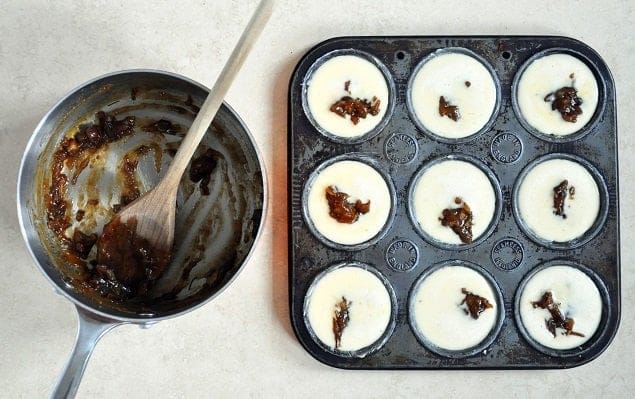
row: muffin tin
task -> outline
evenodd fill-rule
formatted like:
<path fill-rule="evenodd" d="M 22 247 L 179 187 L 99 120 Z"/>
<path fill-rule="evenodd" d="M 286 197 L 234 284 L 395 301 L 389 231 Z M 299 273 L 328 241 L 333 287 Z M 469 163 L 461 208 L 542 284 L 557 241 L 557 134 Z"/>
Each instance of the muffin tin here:
<path fill-rule="evenodd" d="M 620 315 L 620 276 L 616 109 L 614 84 L 608 67 L 595 51 L 577 40 L 563 37 L 503 36 L 471 37 L 344 37 L 331 39 L 317 45 L 300 60 L 290 80 L 288 111 L 289 191 L 289 296 L 291 321 L 297 337 L 306 350 L 319 361 L 335 367 L 357 369 L 488 369 L 566 368 L 581 365 L 595 358 L 607 348 L 617 331 Z M 502 296 L 500 329 L 478 350 L 453 353 L 430 349 L 419 339 L 410 322 L 410 296 L 418 281 L 437 266 L 454 262 L 470 264 L 485 271 Z M 408 106 L 409 82 L 420 62 L 437 50 L 450 51 L 455 49 L 476 55 L 494 74 L 500 97 L 490 122 L 479 133 L 457 140 L 440 139 L 422 130 Z M 312 283 L 327 270 L 346 263 L 364 265 L 384 278 L 395 294 L 394 326 L 379 343 L 361 354 L 342 353 L 320 344 L 307 324 L 304 305 Z M 492 225 L 473 245 L 440 245 L 424 235 L 412 220 L 409 202 L 412 183 L 420 171 L 436 159 L 473 159 L 496 184 L 498 206 Z M 601 195 L 600 213 L 595 224 L 586 235 L 567 243 L 551 243 L 532 237 L 515 212 L 515 187 L 527 166 L 541 157 L 551 158 L 560 154 L 563 158 L 580 160 L 591 167 Z M 312 174 L 335 159 L 352 159 L 371 164 L 386 178 L 393 197 L 394 208 L 386 225 L 377 236 L 365 244 L 346 246 L 330 242 L 319 235 L 307 218 L 305 198 Z M 565 351 L 544 350 L 528 336 L 516 312 L 519 290 L 534 271 L 556 263 L 577 267 L 592 278 L 602 296 L 602 320 L 596 333 L 583 346 Z M 322 132 L 313 122 L 304 99 L 307 77 L 333 51 L 361 55 L 376 61 L 387 77 L 391 100 L 384 120 L 369 134 L 352 139 L 344 139 Z M 571 54 L 585 62 L 595 74 L 599 89 L 599 105 L 590 122 L 574 135 L 557 137 L 534 132 L 524 121 L 513 98 L 519 74 L 530 59 L 555 52 Z"/>

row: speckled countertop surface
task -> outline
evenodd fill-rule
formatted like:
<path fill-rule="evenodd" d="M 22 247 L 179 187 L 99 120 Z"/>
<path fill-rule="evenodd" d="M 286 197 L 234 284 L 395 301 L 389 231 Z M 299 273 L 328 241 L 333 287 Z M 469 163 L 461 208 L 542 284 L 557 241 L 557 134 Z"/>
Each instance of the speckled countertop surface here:
<path fill-rule="evenodd" d="M 226 98 L 249 126 L 263 155 L 268 173 L 271 200 L 264 231 L 255 253 L 232 286 L 207 305 L 184 316 L 162 322 L 146 330 L 130 325 L 116 328 L 101 339 L 89 363 L 77 397 L 191 398 L 200 397 L 595 397 L 633 397 L 635 393 L 635 311 L 630 307 L 629 294 L 635 291 L 634 250 L 629 244 L 635 237 L 629 227 L 635 222 L 633 176 L 633 81 L 635 4 L 628 0 L 550 2 L 483 1 L 479 2 L 352 1 L 278 1 L 271 21 Z M 611 68 L 616 83 L 619 140 L 623 309 L 618 336 L 604 354 L 589 364 L 570 370 L 532 371 L 380 371 L 344 371 L 325 366 L 313 359 L 296 340 L 289 321 L 287 280 L 286 129 L 287 86 L 294 66 L 308 49 L 326 38 L 343 35 L 456 35 L 461 34 L 510 35 L 514 34 L 563 35 L 580 39 L 598 51 Z M 16 213 L 16 181 L 21 154 L 37 122 L 59 98 L 78 84 L 110 71 L 133 68 L 151 68 L 176 72 L 211 86 L 257 2 L 227 1 L 9 1 L 0 8 L 0 85 L 3 94 L 0 109 L 0 272 L 0 373 L 2 384 L 0 397 L 46 397 L 71 350 L 76 332 L 76 315 L 71 303 L 55 293 L 29 257 L 21 236 Z"/>

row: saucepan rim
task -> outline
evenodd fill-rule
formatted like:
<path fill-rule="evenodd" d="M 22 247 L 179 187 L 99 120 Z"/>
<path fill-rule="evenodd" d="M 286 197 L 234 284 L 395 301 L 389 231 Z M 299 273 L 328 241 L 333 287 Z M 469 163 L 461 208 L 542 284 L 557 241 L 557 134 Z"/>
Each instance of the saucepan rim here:
<path fill-rule="evenodd" d="M 130 74 L 152 74 L 180 80 L 209 92 L 209 88 L 191 79 L 176 73 L 154 69 L 125 69 L 104 74 L 81 84 L 77 86 L 66 94 L 49 109 L 36 126 L 24 150 L 19 167 L 17 183 L 17 195 L 16 200 L 18 217 L 21 233 L 28 251 L 40 271 L 57 292 L 79 307 L 94 315 L 111 322 L 145 324 L 179 316 L 201 307 L 216 297 L 233 283 L 250 259 L 260 239 L 267 216 L 268 205 L 269 201 L 268 194 L 267 175 L 263 158 L 253 136 L 242 118 L 224 101 L 221 107 L 227 110 L 241 127 L 249 140 L 256 157 L 262 180 L 262 213 L 260 217 L 258 228 L 250 248 L 234 274 L 215 292 L 200 302 L 188 305 L 183 309 L 164 315 L 154 316 L 140 313 L 136 316 L 123 316 L 99 309 L 74 297 L 68 292 L 69 288 L 61 287 L 46 271 L 34 250 L 31 240 L 40 240 L 37 233 L 28 231 L 34 229 L 29 217 L 27 202 L 27 194 L 32 187 L 32 181 L 25 181 L 25 170 L 31 166 L 28 159 L 36 142 L 40 138 L 38 133 L 42 130 L 61 106 L 83 89 L 100 81 L 109 79 L 114 76 Z M 50 256 L 46 250 L 46 256 Z"/>

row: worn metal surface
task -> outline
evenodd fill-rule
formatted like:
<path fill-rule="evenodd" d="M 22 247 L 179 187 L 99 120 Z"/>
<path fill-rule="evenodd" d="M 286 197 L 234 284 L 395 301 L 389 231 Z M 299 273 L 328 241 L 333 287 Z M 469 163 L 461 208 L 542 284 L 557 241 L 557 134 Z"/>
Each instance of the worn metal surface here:
<path fill-rule="evenodd" d="M 597 357 L 610 343 L 618 328 L 620 313 L 620 277 L 617 136 L 614 84 L 608 67 L 594 50 L 576 40 L 562 37 L 471 37 L 348 37 L 331 39 L 312 48 L 298 64 L 290 82 L 288 131 L 289 139 L 289 294 L 291 320 L 298 339 L 309 353 L 324 363 L 340 368 L 383 369 L 563 368 L 581 365 Z M 450 260 L 471 261 L 482 267 L 493 277 L 503 295 L 504 319 L 500 332 L 486 349 L 474 355 L 459 357 L 442 356 L 427 349 L 417 340 L 408 321 L 408 295 L 419 276 L 435 264 Z M 396 327 L 384 345 L 362 358 L 337 355 L 317 344 L 308 331 L 304 319 L 303 303 L 310 284 L 317 275 L 331 265 L 347 261 L 363 262 L 372 265 L 389 281 L 397 296 Z M 475 137 L 457 142 L 440 141 L 421 131 L 410 116 L 406 102 L 408 81 L 416 65 L 432 51 L 448 47 L 466 48 L 481 56 L 493 69 L 500 83 L 501 103 L 491 127 Z M 302 84 L 308 70 L 319 57 L 335 49 L 356 49 L 373 55 L 387 67 L 395 84 L 396 102 L 392 116 L 382 130 L 364 142 L 338 142 L 318 132 L 308 119 L 302 107 Z M 408 214 L 409 187 L 417 172 L 430 161 L 451 154 L 465 154 L 480 160 L 493 172 L 500 186 L 502 202 L 500 216 L 490 234 L 475 245 L 465 248 L 434 245 L 419 234 Z M 371 245 L 348 249 L 327 244 L 312 233 L 303 214 L 302 196 L 307 179 L 320 164 L 334 157 L 344 155 L 369 159 L 387 176 L 396 193 L 395 217 Z M 602 202 L 597 227 L 589 236 L 565 245 L 548 245 L 531 239 L 520 226 L 513 210 L 513 188 L 522 170 L 533 160 L 551 153 L 572 154 L 589 162 L 598 172 L 596 177 Z M 550 355 L 536 349 L 523 337 L 515 317 L 515 296 L 523 278 L 538 266 L 555 259 L 581 266 L 592 274 L 603 297 L 603 315 L 597 333 L 582 347 Z M 536 53 L 557 47 L 582 58 L 596 75 L 599 86 L 598 108 L 588 127 L 568 138 L 556 139 L 530 132 L 519 119 L 512 102 L 512 82 L 522 65 Z"/>

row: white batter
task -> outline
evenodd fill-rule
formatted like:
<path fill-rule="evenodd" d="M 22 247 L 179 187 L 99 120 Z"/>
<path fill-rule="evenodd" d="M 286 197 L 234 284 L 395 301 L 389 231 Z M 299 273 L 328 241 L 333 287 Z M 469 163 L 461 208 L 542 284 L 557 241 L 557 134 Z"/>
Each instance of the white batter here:
<path fill-rule="evenodd" d="M 573 267 L 567 266 L 552 266 L 540 271 L 529 280 L 521 294 L 520 303 L 520 314 L 522 322 L 529 335 L 537 342 L 547 347 L 557 349 L 569 349 L 577 347 L 590 339 L 598 328 L 602 314 L 602 302 L 599 291 L 593 281 L 583 272 Z M 547 329 L 546 321 L 552 317 L 549 311 L 540 307 L 534 308 L 531 302 L 540 301 L 546 291 L 551 291 L 555 303 L 559 303 L 558 307 L 565 318 L 573 318 L 574 322 L 573 331 L 584 334 L 584 338 L 574 335 L 563 335 L 564 329 L 556 329 L 556 337 Z"/>
<path fill-rule="evenodd" d="M 496 323 L 499 310 L 494 293 L 489 283 L 481 274 L 470 268 L 462 266 L 447 266 L 439 269 L 431 274 L 423 280 L 412 297 L 411 318 L 415 327 L 427 341 L 440 348 L 455 351 L 471 348 L 482 342 L 488 335 Z M 467 307 L 461 304 L 466 295 L 462 293 L 462 288 L 488 300 L 492 307 L 484 310 L 476 320 L 464 311 Z"/>
<path fill-rule="evenodd" d="M 460 53 L 442 52 L 426 61 L 418 71 L 411 83 L 411 105 L 416 116 L 424 127 L 431 132 L 441 137 L 453 139 L 466 137 L 476 133 L 489 121 L 496 104 L 496 86 L 490 73 L 481 62 L 470 56 Z M 439 114 L 439 99 L 441 95 L 451 105 L 458 106 L 460 118 L 456 121 Z"/>
<path fill-rule="evenodd" d="M 444 209 L 461 207 L 453 201 L 459 196 L 470 208 L 473 216 L 473 241 L 484 233 L 494 216 L 496 200 L 494 189 L 489 179 L 485 173 L 469 162 L 457 160 L 446 160 L 433 165 L 425 170 L 415 183 L 411 198 L 414 217 L 424 232 L 437 240 L 447 244 L 462 244 L 459 236 L 449 227 L 443 226 L 439 220 Z"/>
<path fill-rule="evenodd" d="M 343 296 L 349 303 L 349 324 L 343 329 L 339 351 L 356 351 L 367 347 L 373 344 L 382 337 L 391 320 L 392 306 L 390 295 L 381 280 L 374 274 L 360 267 L 350 265 L 334 269 L 315 282 L 309 290 L 305 311 L 306 320 L 317 337 L 322 343 L 331 348 L 335 349 L 335 336 L 333 330 L 333 323 L 334 313 Z"/>
<path fill-rule="evenodd" d="M 361 136 L 369 132 L 379 124 L 383 118 L 389 105 L 389 89 L 385 77 L 377 66 L 362 57 L 351 55 L 342 55 L 333 57 L 326 61 L 315 70 L 307 84 L 307 101 L 310 112 L 317 124 L 330 133 L 337 136 L 348 138 Z M 330 107 L 344 96 L 372 101 L 373 96 L 380 100 L 379 113 L 374 116 L 369 114 L 364 118 L 360 118 L 357 124 L 352 123 L 349 115 L 342 116 L 330 111 Z M 345 90 L 346 81 L 351 81 L 348 88 L 350 93 Z"/>
<path fill-rule="evenodd" d="M 567 54 L 553 54 L 536 59 L 525 70 L 518 82 L 517 101 L 521 114 L 528 123 L 542 133 L 562 136 L 574 133 L 584 127 L 594 114 L 598 103 L 598 87 L 595 77 L 587 65 L 575 57 Z M 575 123 L 565 121 L 559 111 L 551 109 L 551 102 L 544 102 L 545 96 L 563 87 L 574 87 L 577 91 L 577 96 L 582 99 L 581 109 L 583 114 L 578 115 Z M 569 76 L 573 73 L 573 79 Z"/>
<path fill-rule="evenodd" d="M 308 215 L 316 230 L 329 240 L 333 242 L 345 245 L 353 245 L 363 243 L 375 237 L 385 225 L 390 214 L 392 203 L 389 189 L 385 180 L 373 167 L 359 161 L 343 160 L 334 163 L 321 170 L 310 185 L 308 196 Z M 370 200 L 370 207 L 369 212 L 359 215 L 358 220 L 352 223 L 341 223 L 329 215 L 329 206 L 326 197 L 326 188 L 332 185 L 340 192 L 349 194 L 348 202 L 355 203 L 358 199 L 365 203 Z"/>
<path fill-rule="evenodd" d="M 518 193 L 518 207 L 520 216 L 527 226 L 532 231 L 539 237 L 547 241 L 562 242 L 570 241 L 583 235 L 593 224 L 598 216 L 600 205 L 600 196 L 596 182 L 586 168 L 576 162 L 563 159 L 553 159 L 540 163 L 531 169 L 521 183 Z M 553 205 L 554 187 L 558 186 L 565 179 L 576 189 L 572 200 L 568 194 L 564 203 L 564 211 L 566 218 L 556 215 Z"/>

